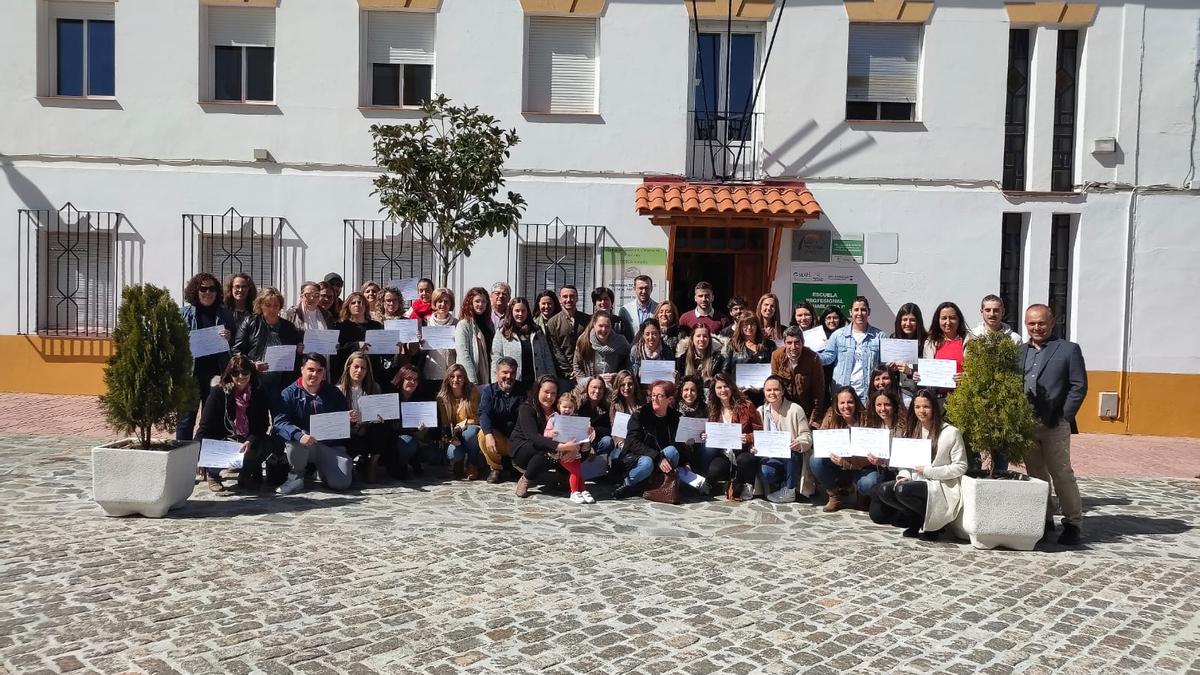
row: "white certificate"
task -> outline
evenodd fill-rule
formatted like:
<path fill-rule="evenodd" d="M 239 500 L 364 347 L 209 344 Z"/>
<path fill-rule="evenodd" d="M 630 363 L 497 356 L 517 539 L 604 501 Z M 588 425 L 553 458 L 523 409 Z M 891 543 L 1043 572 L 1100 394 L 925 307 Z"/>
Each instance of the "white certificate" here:
<path fill-rule="evenodd" d="M 419 279 L 414 277 L 400 278 L 390 280 L 385 288 L 394 288 L 399 290 L 406 304 L 410 304 L 416 298 Z"/>
<path fill-rule="evenodd" d="M 827 339 L 823 326 L 817 326 L 803 332 L 804 346 L 814 351 L 820 351 L 827 341 Z"/>
<path fill-rule="evenodd" d="M 307 329 L 303 335 L 304 352 L 309 353 L 315 353 L 328 355 L 337 353 L 339 338 L 339 331 L 330 329 Z"/>
<path fill-rule="evenodd" d="M 736 379 L 736 384 L 739 388 L 762 389 L 765 381 L 771 374 L 771 368 L 770 364 L 752 364 L 742 363 L 736 365 L 735 369 Z"/>
<path fill-rule="evenodd" d="M 622 412 L 616 412 L 614 419 L 611 434 L 614 438 L 618 438 L 622 439 L 626 438 L 628 431 L 628 425 L 631 418 L 630 414 Z"/>
<path fill-rule="evenodd" d="M 553 419 L 553 428 L 557 433 L 553 440 L 562 443 L 572 441 L 587 442 L 589 438 L 588 430 L 591 422 L 590 418 L 581 416 L 556 415 Z"/>
<path fill-rule="evenodd" d="M 914 339 L 904 339 L 882 338 L 880 346 L 880 363 L 887 364 L 894 362 L 900 362 L 911 365 L 916 363 L 919 357 L 918 346 L 918 341 Z"/>
<path fill-rule="evenodd" d="M 673 382 L 675 378 L 675 365 L 674 361 L 668 360 L 647 360 L 641 362 L 639 368 L 639 378 L 642 384 L 648 386 L 659 380 Z"/>
<path fill-rule="evenodd" d="M 397 342 L 405 344 L 414 343 L 419 341 L 418 335 L 419 321 L 415 319 L 392 319 L 384 321 L 384 328 L 389 331 L 395 331 L 398 335 Z"/>
<path fill-rule="evenodd" d="M 828 458 L 834 455 L 841 457 L 848 456 L 850 444 L 850 429 L 830 429 L 828 430 L 816 430 L 812 431 L 813 438 L 814 458 Z"/>
<path fill-rule="evenodd" d="M 313 414 L 309 418 L 309 434 L 319 440 L 334 440 L 350 438 L 350 422 L 349 411 Z"/>
<path fill-rule="evenodd" d="M 438 426 L 437 403 L 432 401 L 425 401 L 421 402 L 401 402 L 402 423 L 405 428 L 414 429 L 419 428 L 423 425 L 427 428 L 433 428 Z"/>
<path fill-rule="evenodd" d="M 395 353 L 398 349 L 397 345 L 400 341 L 400 335 L 399 331 L 393 330 L 365 330 L 364 341 L 368 344 L 370 352 L 376 354 L 388 354 Z"/>
<path fill-rule="evenodd" d="M 776 458 L 789 459 L 792 454 L 790 446 L 791 440 L 791 432 L 781 431 L 775 431 L 757 430 L 753 432 L 754 438 L 754 444 L 757 456 L 767 458 Z"/>
<path fill-rule="evenodd" d="M 949 359 L 917 359 L 917 369 L 920 375 L 919 387 L 956 388 L 953 377 L 957 370 L 957 362 Z"/>
<path fill-rule="evenodd" d="M 242 468 L 243 455 L 241 451 L 242 443 L 233 441 L 203 439 L 201 443 L 201 449 L 197 466 L 207 468 L 222 468 L 238 469 Z"/>
<path fill-rule="evenodd" d="M 400 419 L 400 402 L 398 393 L 366 395 L 358 397 L 358 406 L 362 422 L 376 422 L 380 420 L 395 420 Z"/>
<path fill-rule="evenodd" d="M 894 438 L 891 442 L 891 454 L 889 460 L 889 466 L 893 468 L 903 468 L 912 469 L 918 466 L 930 466 L 932 459 L 932 447 L 930 439 Z"/>
<path fill-rule="evenodd" d="M 681 417 L 680 419 L 675 438 L 675 442 L 699 442 L 701 435 L 705 431 L 707 421 L 701 418 Z"/>
<path fill-rule="evenodd" d="M 455 349 L 455 326 L 436 326 L 426 325 L 421 328 L 422 343 L 421 345 L 423 349 L 432 350 Z"/>
<path fill-rule="evenodd" d="M 887 458 L 889 453 L 890 430 L 882 428 L 854 427 L 851 431 L 850 456 L 861 457 L 866 457 L 870 454 L 878 458 Z"/>
<path fill-rule="evenodd" d="M 295 365 L 297 350 L 295 345 L 277 345 L 275 346 L 267 346 L 264 358 L 268 366 L 268 372 L 289 372 L 295 370 Z"/>
<path fill-rule="evenodd" d="M 740 450 L 743 446 L 741 438 L 742 430 L 742 425 L 737 423 L 706 422 L 705 429 L 707 436 L 705 443 L 708 447 Z"/>
<path fill-rule="evenodd" d="M 193 359 L 214 354 L 228 352 L 230 348 L 229 343 L 219 334 L 224 328 L 221 324 L 207 328 L 192 330 L 189 334 L 189 345 Z"/>

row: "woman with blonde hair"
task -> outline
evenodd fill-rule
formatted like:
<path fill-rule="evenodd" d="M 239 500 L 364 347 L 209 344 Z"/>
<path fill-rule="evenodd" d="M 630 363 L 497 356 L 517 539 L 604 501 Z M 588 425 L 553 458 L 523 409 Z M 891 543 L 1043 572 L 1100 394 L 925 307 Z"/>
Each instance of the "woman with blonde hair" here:
<path fill-rule="evenodd" d="M 700 324 L 695 327 L 684 351 L 676 360 L 676 371 L 680 377 L 695 375 L 701 378 L 706 388 L 710 386 L 715 376 L 724 372 L 724 358 L 719 348 L 715 345 L 709 328 L 705 324 Z"/>
<path fill-rule="evenodd" d="M 456 479 L 476 480 L 486 465 L 479 443 L 479 412 L 480 390 L 468 380 L 466 367 L 457 363 L 449 366 L 437 395 L 439 417 L 443 425 L 443 432 L 452 476 Z"/>
<path fill-rule="evenodd" d="M 379 419 L 371 420 L 362 418 L 360 403 L 362 397 L 382 393 L 379 386 L 372 374 L 371 360 L 365 352 L 355 351 L 349 355 L 337 386 L 346 398 L 350 408 L 351 422 L 351 436 L 346 442 L 346 453 L 354 460 L 357 471 L 362 471 L 367 483 L 377 483 L 378 466 L 382 462 L 391 474 L 397 473 L 396 429 L 392 422 Z"/>
<path fill-rule="evenodd" d="M 783 337 L 784 326 L 780 318 L 780 304 L 778 296 L 773 293 L 766 293 L 759 298 L 754 315 L 758 320 L 765 338 L 779 344 Z"/>

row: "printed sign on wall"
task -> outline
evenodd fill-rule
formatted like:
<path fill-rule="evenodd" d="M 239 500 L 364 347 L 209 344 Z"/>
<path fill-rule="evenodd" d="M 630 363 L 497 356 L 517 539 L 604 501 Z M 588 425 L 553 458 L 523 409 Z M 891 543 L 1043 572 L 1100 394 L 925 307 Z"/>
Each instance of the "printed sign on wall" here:
<path fill-rule="evenodd" d="M 632 247 L 630 248 L 605 248 L 602 252 L 603 278 L 613 290 L 616 297 L 615 305 L 619 306 L 634 299 L 633 283 L 636 277 L 643 274 L 649 276 L 654 282 L 653 298 L 667 298 L 666 277 L 666 269 L 667 253 L 666 249 L 649 247 Z"/>
<path fill-rule="evenodd" d="M 793 266 L 792 302 L 793 306 L 801 302 L 808 302 L 816 308 L 818 315 L 830 306 L 838 306 L 847 314 L 854 298 L 858 295 L 857 283 L 855 273 L 847 270 L 827 269 L 810 270 L 801 265 Z"/>

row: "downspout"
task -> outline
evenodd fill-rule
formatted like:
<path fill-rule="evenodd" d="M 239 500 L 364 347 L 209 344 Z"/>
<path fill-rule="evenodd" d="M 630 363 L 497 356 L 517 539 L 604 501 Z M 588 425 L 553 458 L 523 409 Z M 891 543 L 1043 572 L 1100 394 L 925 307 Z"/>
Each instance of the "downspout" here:
<path fill-rule="evenodd" d="M 1130 427 L 1129 404 L 1129 376 L 1130 370 L 1132 309 L 1134 297 L 1135 261 L 1135 247 L 1137 236 L 1137 203 L 1140 191 L 1140 146 L 1144 64 L 1145 52 L 1145 6 L 1141 5 L 1141 28 L 1139 42 L 1139 60 L 1136 105 L 1136 116 L 1133 161 L 1133 186 L 1128 203 L 1125 233 L 1124 295 L 1122 302 L 1122 335 L 1120 359 L 1121 367 L 1119 386 L 1119 419 L 1123 421 L 1125 434 L 1129 432 Z"/>

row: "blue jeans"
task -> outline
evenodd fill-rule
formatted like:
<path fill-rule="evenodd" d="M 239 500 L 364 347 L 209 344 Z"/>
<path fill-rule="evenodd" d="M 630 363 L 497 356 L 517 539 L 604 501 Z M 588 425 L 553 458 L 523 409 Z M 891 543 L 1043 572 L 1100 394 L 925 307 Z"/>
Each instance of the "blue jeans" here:
<path fill-rule="evenodd" d="M 602 456 L 608 456 L 611 462 L 615 462 L 618 458 L 623 450 L 616 447 L 614 439 L 610 436 L 604 436 L 595 440 L 593 444 L 594 454 Z"/>
<path fill-rule="evenodd" d="M 657 463 L 653 458 L 644 455 L 638 457 L 637 462 L 629 471 L 624 482 L 626 486 L 632 486 L 645 481 L 650 477 Z M 668 460 L 673 469 L 678 466 L 680 456 L 678 450 L 673 446 L 668 446 L 662 450 L 661 455 Z"/>
<path fill-rule="evenodd" d="M 419 447 L 419 441 L 415 436 L 407 434 L 400 434 L 397 441 L 397 448 L 400 467 L 410 464 L 417 454 Z"/>
<path fill-rule="evenodd" d="M 813 458 L 810 463 L 810 468 L 816 481 L 828 492 L 837 488 L 841 482 L 851 482 L 859 495 L 871 495 L 878 484 L 882 481 L 881 473 L 872 466 L 868 466 L 861 469 L 844 469 L 839 467 L 827 458 Z"/>
<path fill-rule="evenodd" d="M 793 453 L 789 459 L 772 458 L 764 460 L 760 468 L 760 474 L 765 484 L 772 485 L 782 481 L 784 488 L 794 489 L 799 481 L 801 476 L 803 464 L 803 454 Z"/>
<path fill-rule="evenodd" d="M 992 461 L 994 470 L 997 474 L 1008 471 L 1009 467 L 1009 461 L 1007 455 L 1001 451 L 992 452 Z"/>
<path fill-rule="evenodd" d="M 459 444 L 451 443 L 447 444 L 447 458 L 451 463 L 463 461 L 468 461 L 475 466 L 482 467 L 486 465 L 479 443 L 478 436 L 480 432 L 480 427 L 476 425 L 468 425 L 461 434 L 463 441 Z"/>

